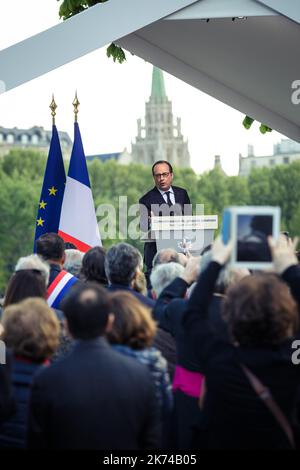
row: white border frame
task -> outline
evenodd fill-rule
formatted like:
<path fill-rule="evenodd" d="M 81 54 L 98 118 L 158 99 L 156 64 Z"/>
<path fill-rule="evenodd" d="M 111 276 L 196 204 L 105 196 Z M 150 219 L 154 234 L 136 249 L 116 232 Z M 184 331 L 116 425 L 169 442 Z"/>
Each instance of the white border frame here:
<path fill-rule="evenodd" d="M 233 243 L 233 247 L 230 262 L 231 265 L 240 268 L 244 268 L 260 270 L 264 269 L 273 268 L 273 262 L 249 262 L 241 261 L 243 262 L 237 260 L 237 217 L 240 215 L 272 215 L 273 217 L 272 237 L 276 240 L 279 236 L 280 232 L 280 223 L 281 211 L 280 207 L 270 206 L 248 206 L 244 207 L 230 207 L 226 209 L 231 213 L 230 222 L 230 238 Z"/>

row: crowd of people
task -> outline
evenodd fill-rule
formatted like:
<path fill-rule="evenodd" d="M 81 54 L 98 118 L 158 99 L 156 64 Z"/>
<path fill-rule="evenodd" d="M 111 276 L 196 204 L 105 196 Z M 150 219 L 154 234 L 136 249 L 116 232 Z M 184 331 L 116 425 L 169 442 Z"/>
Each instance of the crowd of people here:
<path fill-rule="evenodd" d="M 6 364 L 0 364 L 0 449 L 204 449 L 293 449 L 299 447 L 300 392 L 300 367 L 293 363 L 294 341 L 299 338 L 300 268 L 295 252 L 296 243 L 284 237 L 269 241 L 273 259 L 273 271 L 257 272 L 234 268 L 228 264 L 232 248 L 231 244 L 224 245 L 219 237 L 200 257 L 180 255 L 171 249 L 162 250 L 155 255 L 151 273 L 147 283 L 144 273 L 143 258 L 137 249 L 126 243 L 119 243 L 108 248 L 94 247 L 84 254 L 71 245 L 67 246 L 58 234 L 49 233 L 41 236 L 36 242 L 36 253 L 19 259 L 7 286 L 1 309 L 0 337 L 6 347 Z"/>

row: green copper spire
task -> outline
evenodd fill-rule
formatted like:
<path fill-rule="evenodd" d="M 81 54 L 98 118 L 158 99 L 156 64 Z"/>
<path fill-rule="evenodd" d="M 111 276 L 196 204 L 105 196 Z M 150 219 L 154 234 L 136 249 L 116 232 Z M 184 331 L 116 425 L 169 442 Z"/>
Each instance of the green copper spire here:
<path fill-rule="evenodd" d="M 165 90 L 164 79 L 162 70 L 154 66 L 153 68 L 152 77 L 151 99 L 158 99 L 162 100 L 167 98 Z"/>

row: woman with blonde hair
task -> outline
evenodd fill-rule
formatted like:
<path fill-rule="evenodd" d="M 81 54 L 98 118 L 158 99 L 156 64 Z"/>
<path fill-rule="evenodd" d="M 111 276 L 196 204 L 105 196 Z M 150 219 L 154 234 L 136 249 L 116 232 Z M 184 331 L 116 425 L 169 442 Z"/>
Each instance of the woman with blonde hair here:
<path fill-rule="evenodd" d="M 30 387 L 35 373 L 43 366 L 47 365 L 49 359 L 57 349 L 59 342 L 59 333 L 60 331 L 59 322 L 54 311 L 48 307 L 46 301 L 40 298 L 29 298 L 19 303 L 9 306 L 3 310 L 2 324 L 4 329 L 1 338 L 5 343 L 7 348 L 11 348 L 14 358 L 12 368 L 12 380 L 14 391 L 16 405 L 16 409 L 14 415 L 0 426 L 0 448 L 24 448 L 27 429 L 27 413 Z"/>
<path fill-rule="evenodd" d="M 111 295 L 112 309 L 115 319 L 111 330 L 107 334 L 107 338 L 114 348 L 121 353 L 132 357 L 136 359 L 147 366 L 152 376 L 155 385 L 157 398 L 163 412 L 169 412 L 172 407 L 172 394 L 170 380 L 167 371 L 167 364 L 160 351 L 152 346 L 153 341 L 156 331 L 156 324 L 152 318 L 149 310 L 144 306 L 131 294 L 127 292 L 117 292 Z"/>

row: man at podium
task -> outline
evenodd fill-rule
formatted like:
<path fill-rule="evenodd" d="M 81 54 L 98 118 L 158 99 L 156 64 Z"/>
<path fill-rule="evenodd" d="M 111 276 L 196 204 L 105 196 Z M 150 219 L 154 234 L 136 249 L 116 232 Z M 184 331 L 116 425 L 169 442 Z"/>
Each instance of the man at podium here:
<path fill-rule="evenodd" d="M 177 215 L 192 215 L 192 208 L 188 194 L 186 190 L 172 185 L 174 175 L 172 165 L 168 162 L 164 160 L 158 160 L 152 167 L 152 171 L 155 187 L 140 198 L 139 203 L 141 207 L 140 211 L 141 217 L 140 224 L 142 233 L 150 231 L 150 220 L 151 216 Z M 152 266 L 152 261 L 156 253 L 156 242 L 145 242 L 144 247 L 144 261 L 147 267 L 146 276 L 148 282 Z"/>

